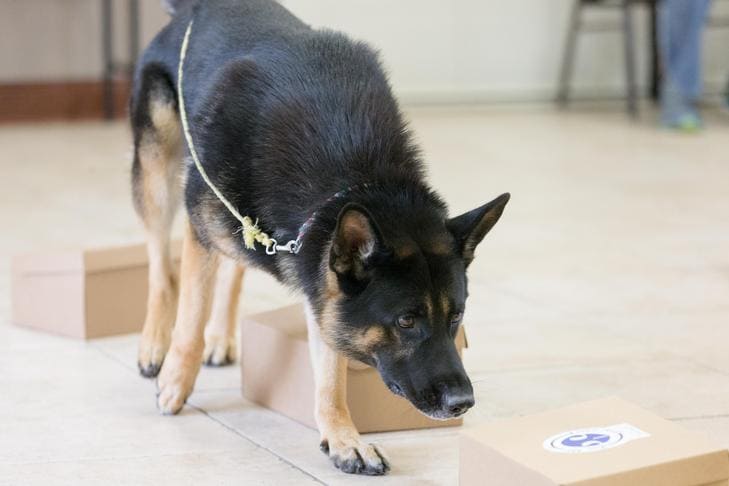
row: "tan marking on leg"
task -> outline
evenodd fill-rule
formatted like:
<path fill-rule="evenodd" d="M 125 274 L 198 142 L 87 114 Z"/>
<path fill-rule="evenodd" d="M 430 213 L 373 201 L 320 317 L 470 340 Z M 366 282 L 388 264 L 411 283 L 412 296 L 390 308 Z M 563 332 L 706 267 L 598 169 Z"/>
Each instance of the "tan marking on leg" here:
<path fill-rule="evenodd" d="M 347 360 L 325 343 L 321 335 L 319 324 L 307 302 L 307 322 L 309 345 L 316 386 L 315 397 L 315 417 L 322 441 L 322 447 L 336 466 L 346 472 L 368 474 L 384 474 L 389 469 L 389 465 L 383 454 L 374 445 L 363 443 L 352 421 L 346 399 Z"/>
<path fill-rule="evenodd" d="M 203 362 L 212 366 L 220 366 L 232 363 L 236 358 L 236 341 L 235 337 L 236 319 L 244 272 L 244 268 L 234 260 L 221 256 L 217 273 L 212 308 L 209 321 L 205 329 L 205 350 L 203 356 Z"/>
<path fill-rule="evenodd" d="M 198 204 L 194 210 L 196 214 L 196 220 L 204 222 L 206 236 L 213 244 L 218 251 L 229 258 L 238 261 L 242 263 L 245 259 L 245 252 L 241 253 L 241 247 L 240 242 L 243 236 L 239 233 L 235 233 L 230 229 L 225 222 L 223 214 L 227 214 L 227 210 L 213 194 L 206 197 Z M 194 167 L 190 170 L 196 170 Z"/>
<path fill-rule="evenodd" d="M 155 100 L 151 102 L 150 112 L 151 120 L 159 139 L 158 142 L 161 146 L 175 150 L 182 145 L 182 134 L 181 125 L 178 114 L 171 103 L 167 103 L 159 100 Z"/>
<path fill-rule="evenodd" d="M 329 268 L 325 258 L 325 263 L 323 263 L 322 273 L 324 276 L 325 285 L 322 297 L 322 309 L 318 325 L 319 325 L 323 339 L 327 342 L 327 344 L 333 347 L 336 340 L 339 327 L 339 316 L 338 307 L 343 295 L 339 286 L 336 273 Z"/>
<path fill-rule="evenodd" d="M 217 255 L 210 252 L 201 245 L 188 222 L 183 242 L 179 305 L 170 348 L 157 381 L 159 391 L 158 400 L 158 407 L 163 414 L 175 414 L 181 409 L 191 392 L 201 364 L 204 347 L 204 326 L 209 315 L 213 282 L 217 265 Z"/>
<path fill-rule="evenodd" d="M 140 171 L 139 176 L 134 182 L 135 203 L 146 229 L 149 265 L 148 278 L 149 284 L 146 316 L 141 338 L 138 359 L 140 371 L 145 377 L 157 376 L 170 343 L 170 337 L 176 314 L 178 288 L 176 273 L 170 254 L 170 233 L 172 224 L 179 205 L 182 189 L 180 178 L 182 170 L 180 128 L 174 107 L 156 101 L 150 109 L 153 125 L 143 136 L 135 149 Z"/>

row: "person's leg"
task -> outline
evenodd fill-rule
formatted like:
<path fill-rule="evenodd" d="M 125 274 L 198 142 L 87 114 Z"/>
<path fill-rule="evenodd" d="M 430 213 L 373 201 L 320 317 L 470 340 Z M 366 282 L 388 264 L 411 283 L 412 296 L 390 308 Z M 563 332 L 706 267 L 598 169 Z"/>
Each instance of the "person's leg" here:
<path fill-rule="evenodd" d="M 662 98 L 662 122 L 668 126 L 691 129 L 699 127 L 700 121 L 695 105 L 701 93 L 702 85 L 701 62 L 702 35 L 711 0 L 662 0 L 659 13 L 659 39 L 664 70 Z"/>

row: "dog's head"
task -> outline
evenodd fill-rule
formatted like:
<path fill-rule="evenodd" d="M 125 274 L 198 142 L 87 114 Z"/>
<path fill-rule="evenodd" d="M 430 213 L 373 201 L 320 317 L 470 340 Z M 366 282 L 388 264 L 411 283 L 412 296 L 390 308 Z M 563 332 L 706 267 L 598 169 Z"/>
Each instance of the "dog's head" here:
<path fill-rule="evenodd" d="M 429 221 L 427 225 L 411 221 L 402 222 L 398 230 L 379 224 L 367 209 L 359 205 L 349 204 L 341 210 L 332 242 L 328 265 L 328 287 L 329 303 L 324 305 L 324 332 L 339 350 L 348 356 L 376 367 L 384 381 L 392 392 L 406 398 L 425 414 L 433 418 L 446 419 L 462 415 L 474 404 L 473 389 L 457 352 L 454 340 L 464 314 L 467 295 L 466 269 L 473 259 L 475 248 L 498 220 L 509 198 L 507 193 L 489 203 L 452 219 Z M 403 226 L 411 231 L 400 231 Z"/>

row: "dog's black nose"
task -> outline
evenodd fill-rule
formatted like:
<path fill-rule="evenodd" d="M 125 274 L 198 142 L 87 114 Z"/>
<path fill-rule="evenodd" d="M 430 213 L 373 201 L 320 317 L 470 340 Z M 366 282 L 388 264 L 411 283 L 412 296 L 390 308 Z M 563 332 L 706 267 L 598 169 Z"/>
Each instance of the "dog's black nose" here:
<path fill-rule="evenodd" d="M 456 417 L 463 414 L 474 405 L 475 401 L 472 393 L 448 393 L 445 398 L 444 408 L 451 416 Z"/>

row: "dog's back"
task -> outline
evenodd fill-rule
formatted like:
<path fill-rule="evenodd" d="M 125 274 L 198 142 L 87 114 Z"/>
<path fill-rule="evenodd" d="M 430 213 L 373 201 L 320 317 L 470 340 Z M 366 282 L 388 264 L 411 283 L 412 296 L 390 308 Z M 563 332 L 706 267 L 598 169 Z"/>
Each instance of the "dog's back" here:
<path fill-rule="evenodd" d="M 150 45 L 139 66 L 138 79 L 149 66 L 160 66 L 167 74 L 170 86 L 176 87 L 179 52 L 186 27 L 194 20 L 184 71 L 184 95 L 194 137 L 208 174 L 241 212 L 259 217 L 265 229 L 278 229 L 277 237 L 291 236 L 306 217 L 327 197 L 345 188 L 376 181 L 390 184 L 393 194 L 413 189 L 422 194 L 407 199 L 427 198 L 429 192 L 422 183 L 420 164 L 376 53 L 366 45 L 335 32 L 311 29 L 273 0 L 209 0 L 180 6 L 169 24 Z M 192 219 L 208 191 L 195 170 L 188 177 L 186 200 Z M 216 213 L 226 231 L 233 233 L 239 224 L 220 206 L 207 212 Z M 277 273 L 265 255 L 253 254 L 250 259 Z M 200 237 L 207 241 L 208 220 L 193 220 L 200 228 Z"/>

